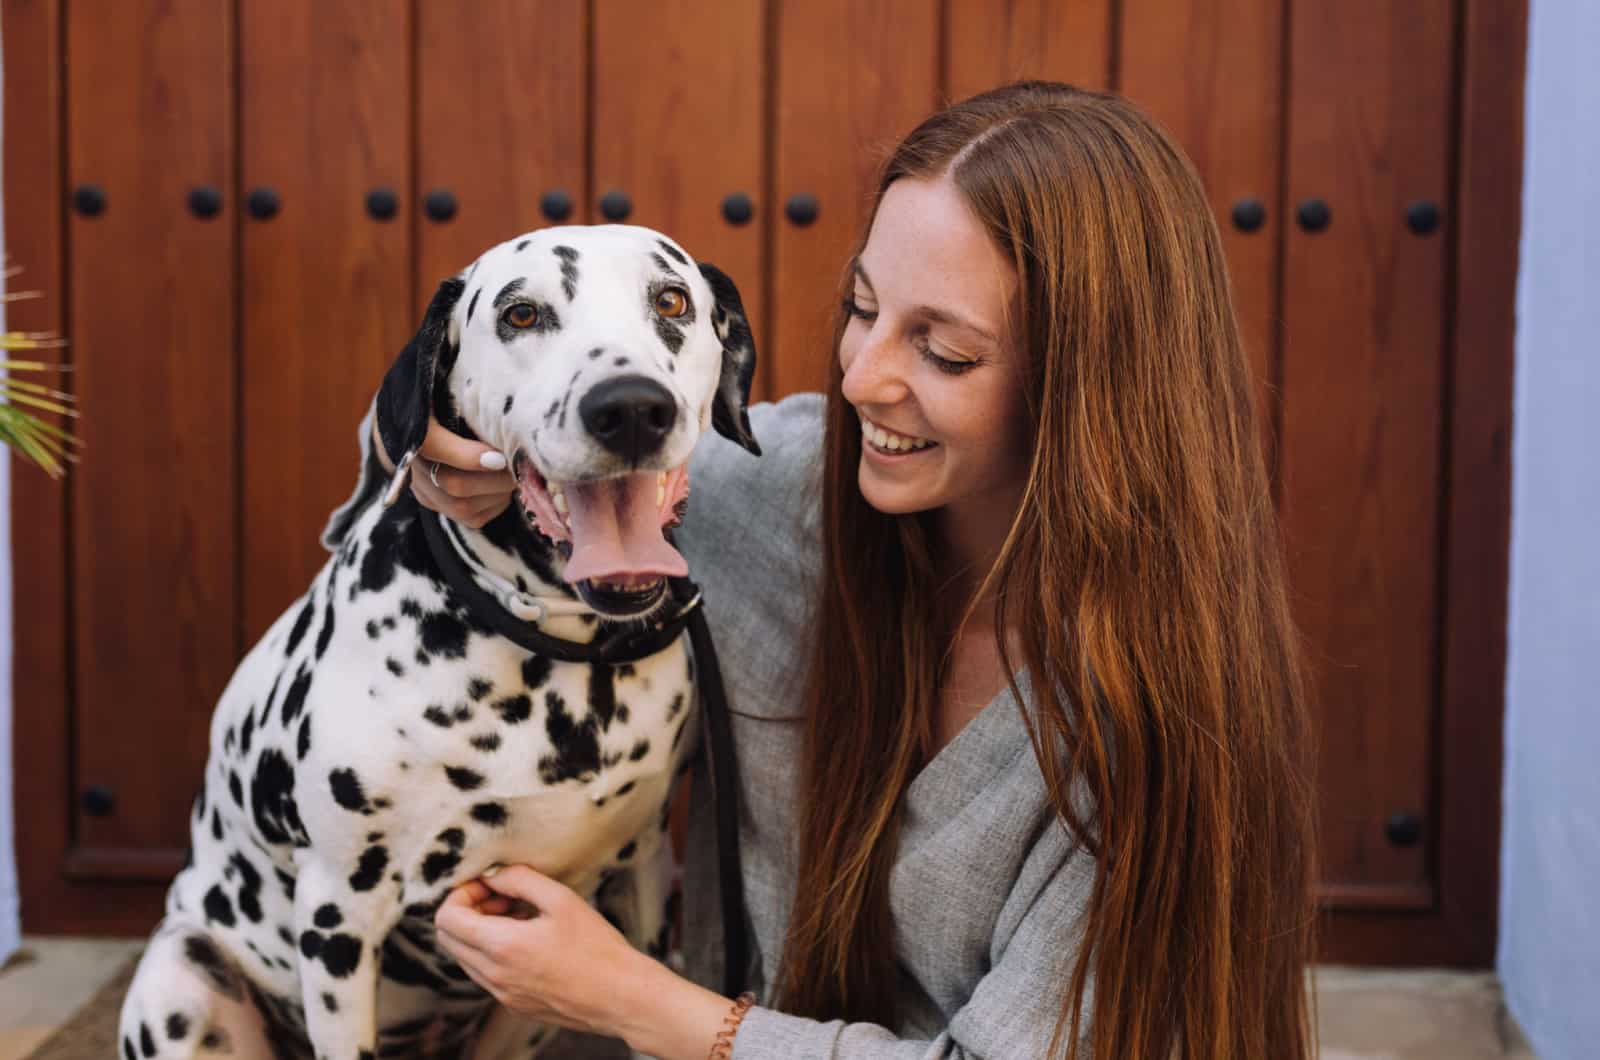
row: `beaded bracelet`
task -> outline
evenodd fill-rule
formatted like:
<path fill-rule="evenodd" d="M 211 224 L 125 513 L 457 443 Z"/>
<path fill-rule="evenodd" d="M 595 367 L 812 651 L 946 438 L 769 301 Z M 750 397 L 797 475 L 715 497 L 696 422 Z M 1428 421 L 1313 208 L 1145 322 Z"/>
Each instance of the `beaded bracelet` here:
<path fill-rule="evenodd" d="M 754 994 L 748 991 L 741 994 L 734 1002 L 728 1014 L 725 1018 L 723 1028 L 719 1031 L 708 1055 L 708 1060 L 729 1060 L 737 1030 L 744 1016 L 756 1001 Z"/>

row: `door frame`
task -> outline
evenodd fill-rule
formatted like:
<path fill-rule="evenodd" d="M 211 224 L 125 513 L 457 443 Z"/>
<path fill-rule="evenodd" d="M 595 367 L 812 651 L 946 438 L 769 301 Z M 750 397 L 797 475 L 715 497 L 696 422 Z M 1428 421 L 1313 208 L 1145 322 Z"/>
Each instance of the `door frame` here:
<path fill-rule="evenodd" d="M 1510 443 L 1518 240 L 1520 217 L 1527 0 L 1459 0 L 1454 125 L 1454 216 L 1446 218 L 1450 268 L 1447 318 L 1439 662 L 1435 687 L 1436 776 L 1432 777 L 1436 904 L 1425 912 L 1361 909 L 1347 893 L 1325 902 L 1323 960 L 1362 964 L 1490 967 L 1494 961 L 1497 927 L 1510 495 Z M 76 785 L 70 758 L 74 730 L 71 590 L 68 550 L 74 515 L 68 488 L 12 456 L 10 514 L 14 608 L 13 732 L 17 852 L 24 929 L 30 933 L 144 934 L 159 916 L 166 882 L 178 866 L 168 858 L 130 852 L 127 858 L 84 860 L 71 846 Z M 4 144 L 5 229 L 11 260 L 26 266 L 22 287 L 42 290 L 45 297 L 9 306 L 10 328 L 63 333 L 67 300 L 65 130 L 61 0 L 0 0 L 0 38 L 5 41 Z"/>

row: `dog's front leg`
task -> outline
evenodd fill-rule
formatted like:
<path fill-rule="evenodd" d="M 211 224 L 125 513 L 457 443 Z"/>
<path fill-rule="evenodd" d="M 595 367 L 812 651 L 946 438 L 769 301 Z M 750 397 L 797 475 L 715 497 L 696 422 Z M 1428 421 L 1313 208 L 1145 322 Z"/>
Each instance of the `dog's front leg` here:
<path fill-rule="evenodd" d="M 298 944 L 301 987 L 308 1032 L 318 1060 L 369 1060 L 376 1055 L 377 1033 L 376 1001 L 382 944 L 397 920 L 399 907 L 393 888 L 384 880 L 368 891 L 353 891 L 348 878 L 313 856 L 302 861 L 295 888 L 294 915 Z"/>
<path fill-rule="evenodd" d="M 663 842 L 662 834 L 653 824 L 634 839 L 635 853 L 629 864 L 614 870 L 596 895 L 595 906 L 635 947 L 659 959 L 666 959 L 665 934 L 667 896 L 670 892 L 671 860 L 670 844 Z"/>

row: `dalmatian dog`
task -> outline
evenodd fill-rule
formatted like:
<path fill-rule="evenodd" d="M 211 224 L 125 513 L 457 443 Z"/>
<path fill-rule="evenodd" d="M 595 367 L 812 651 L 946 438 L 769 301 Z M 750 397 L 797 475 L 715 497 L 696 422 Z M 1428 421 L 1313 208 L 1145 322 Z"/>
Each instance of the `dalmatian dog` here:
<path fill-rule="evenodd" d="M 581 647 L 645 628 L 676 606 L 668 581 L 687 572 L 669 534 L 688 504 L 687 460 L 699 436 L 711 427 L 758 454 L 745 411 L 756 351 L 735 284 L 652 229 L 610 225 L 546 228 L 497 245 L 437 289 L 419 330 L 387 374 L 361 433 L 364 466 L 353 497 L 333 515 L 324 539 L 335 552 L 310 586 L 243 659 L 214 710 L 207 770 L 191 816 L 192 848 L 123 1003 L 119 1035 L 124 1060 L 211 1056 L 360 1060 L 396 1056 L 520 1058 L 537 1056 L 552 1034 L 499 1006 L 435 945 L 433 916 L 449 890 L 498 864 L 527 863 L 587 896 L 637 946 L 661 954 L 669 917 L 662 859 L 670 789 L 697 743 L 692 659 L 681 636 L 628 663 L 565 661 L 511 640 L 442 571 L 439 541 L 480 590 L 544 637 Z M 502 452 L 517 482 L 514 504 L 477 531 L 420 508 L 401 484 L 423 439 L 429 416 Z M 391 478 L 368 442 L 372 417 L 399 470 Z"/>

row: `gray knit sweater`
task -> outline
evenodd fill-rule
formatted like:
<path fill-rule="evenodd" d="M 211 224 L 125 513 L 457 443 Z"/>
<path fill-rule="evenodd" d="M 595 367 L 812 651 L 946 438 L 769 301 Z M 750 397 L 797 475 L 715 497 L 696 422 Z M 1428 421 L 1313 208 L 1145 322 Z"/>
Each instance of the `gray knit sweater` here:
<path fill-rule="evenodd" d="M 1077 948 L 1094 865 L 1056 820 L 1013 696 L 1003 691 L 916 775 L 908 791 L 890 897 L 899 962 L 900 1026 L 811 1021 L 758 1006 L 746 1015 L 735 1040 L 734 1060 L 1043 1058 Z M 692 463 L 690 511 L 677 539 L 703 592 L 729 695 L 739 769 L 743 876 L 756 956 L 750 979 L 760 999 L 775 981 L 796 879 L 797 777 L 802 726 L 797 722 L 811 587 L 817 579 L 820 556 L 819 485 L 823 398 L 809 393 L 752 409 L 752 426 L 764 453 L 759 459 L 716 436 L 702 439 Z M 722 944 L 709 783 L 694 784 L 684 879 L 684 954 L 689 977 L 720 990 Z"/>

